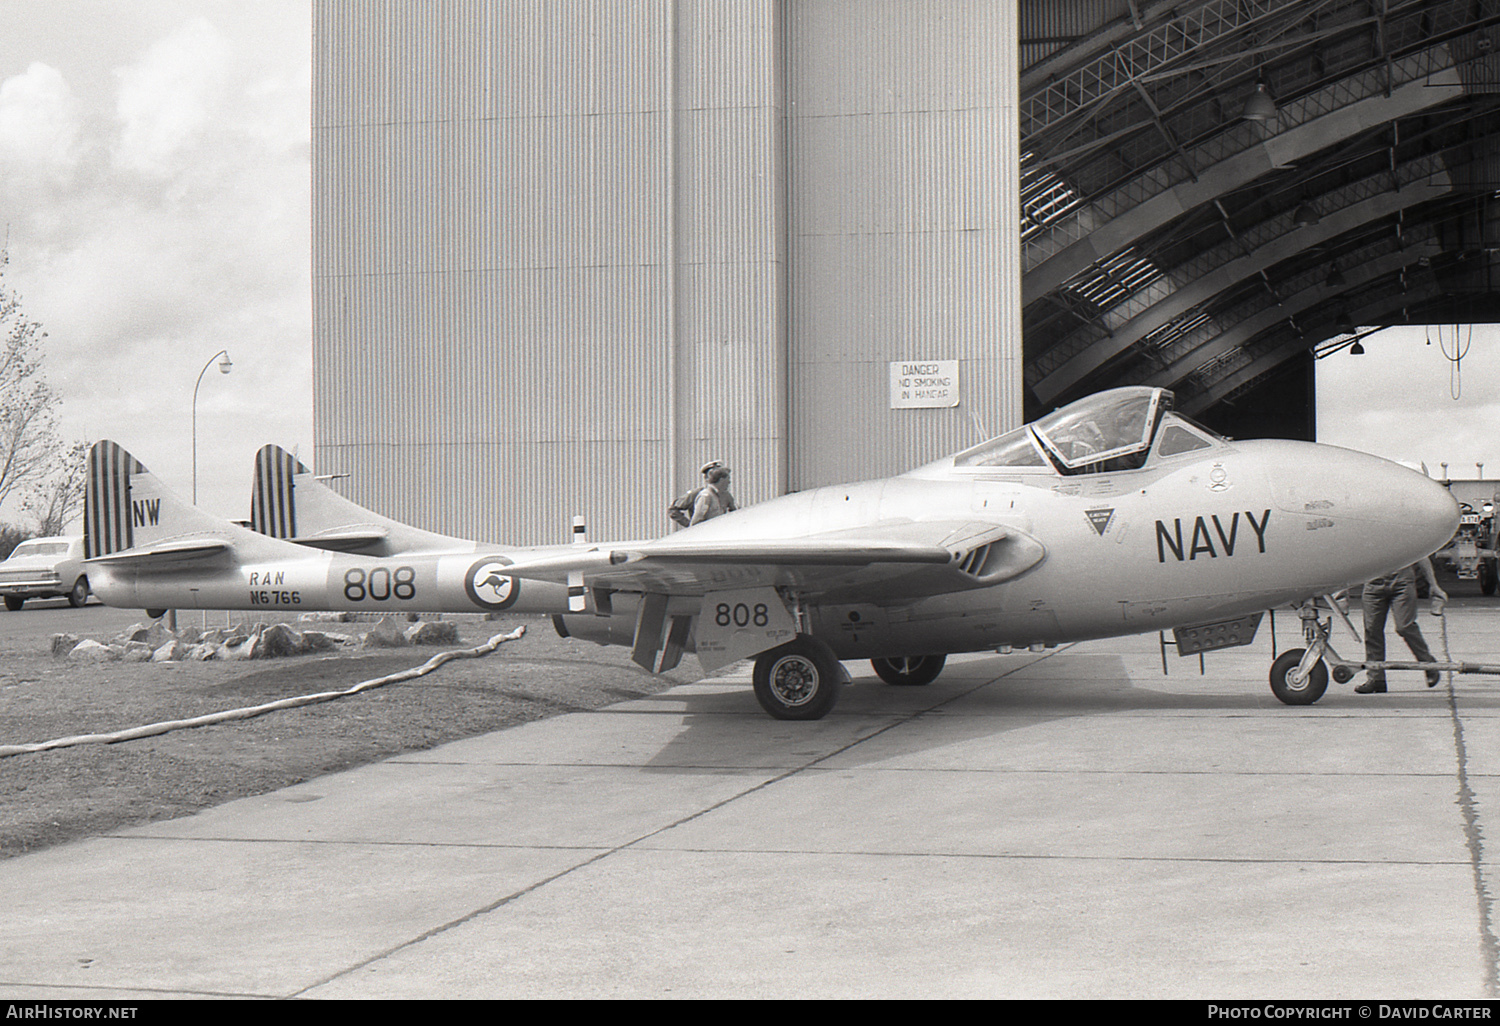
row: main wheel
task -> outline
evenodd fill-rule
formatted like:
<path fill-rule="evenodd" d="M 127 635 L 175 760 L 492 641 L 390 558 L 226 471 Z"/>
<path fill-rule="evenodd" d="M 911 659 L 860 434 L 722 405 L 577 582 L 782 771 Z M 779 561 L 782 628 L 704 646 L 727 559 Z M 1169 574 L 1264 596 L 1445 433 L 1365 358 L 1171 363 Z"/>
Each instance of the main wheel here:
<path fill-rule="evenodd" d="M 754 691 L 758 701 L 771 716 L 785 720 L 816 720 L 826 715 L 836 702 L 840 679 L 839 665 L 827 646 L 804 636 L 757 656 L 753 676 Z"/>
<path fill-rule="evenodd" d="M 82 607 L 87 601 L 90 592 L 86 577 L 80 577 L 74 584 L 68 595 L 69 605 L 75 608 Z"/>
<path fill-rule="evenodd" d="M 1482 594 L 1486 596 L 1494 596 L 1497 590 L 1497 577 L 1495 568 L 1487 558 L 1479 561 L 1478 572 L 1478 577 Z"/>
<path fill-rule="evenodd" d="M 941 672 L 945 664 L 946 655 L 934 655 L 885 659 L 872 659 L 872 666 L 879 677 L 889 684 L 905 686 L 922 686 L 931 683 Z"/>
<path fill-rule="evenodd" d="M 1269 680 L 1272 691 L 1281 702 L 1290 705 L 1309 705 L 1315 703 L 1326 691 L 1328 680 L 1328 669 L 1321 660 L 1314 664 L 1305 680 L 1299 684 L 1293 682 L 1292 678 L 1306 650 L 1298 648 L 1282 653 L 1272 664 Z"/>
<path fill-rule="evenodd" d="M 11 611 L 19 611 L 23 606 L 26 598 L 19 596 L 5 596 L 4 601 L 6 608 Z"/>

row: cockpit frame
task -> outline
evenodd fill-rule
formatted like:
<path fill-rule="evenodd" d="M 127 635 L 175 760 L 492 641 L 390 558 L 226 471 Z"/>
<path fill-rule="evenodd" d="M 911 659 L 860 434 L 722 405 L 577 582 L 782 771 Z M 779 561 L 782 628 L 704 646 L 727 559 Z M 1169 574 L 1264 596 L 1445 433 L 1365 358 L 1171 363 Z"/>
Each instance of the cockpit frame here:
<path fill-rule="evenodd" d="M 1065 476 L 1142 469 L 1151 458 L 1153 447 L 1169 422 L 1182 437 L 1173 436 L 1172 450 L 1158 453 L 1161 458 L 1209 448 L 1227 441 L 1186 418 L 1171 413 L 1174 396 L 1169 390 L 1145 386 L 1131 386 L 1101 392 L 1065 406 L 1034 422 L 957 454 L 953 459 L 954 468 L 990 468 L 1024 472 L 1045 470 Z"/>

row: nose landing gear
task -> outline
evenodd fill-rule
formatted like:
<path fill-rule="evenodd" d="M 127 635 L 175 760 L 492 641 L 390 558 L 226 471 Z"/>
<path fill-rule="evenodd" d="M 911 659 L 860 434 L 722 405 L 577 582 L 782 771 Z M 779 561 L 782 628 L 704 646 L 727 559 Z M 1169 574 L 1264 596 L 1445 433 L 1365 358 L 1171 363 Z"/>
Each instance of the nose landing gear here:
<path fill-rule="evenodd" d="M 1309 705 L 1315 703 L 1326 691 L 1329 673 L 1321 658 L 1321 653 L 1315 649 L 1297 648 L 1283 653 L 1273 662 L 1270 672 L 1270 686 L 1277 699 L 1287 705 Z"/>
<path fill-rule="evenodd" d="M 1340 684 L 1350 682 L 1358 670 L 1420 670 L 1430 674 L 1435 671 L 1462 674 L 1500 675 L 1500 665 L 1458 662 L 1414 662 L 1345 660 L 1336 652 L 1328 638 L 1333 619 L 1320 620 L 1320 608 L 1315 602 L 1306 602 L 1299 609 L 1308 646 L 1283 653 L 1273 662 L 1270 673 L 1270 686 L 1277 699 L 1288 705 L 1309 705 L 1317 701 L 1325 692 L 1329 675 Z M 1357 642 L 1362 644 L 1360 635 L 1336 601 L 1329 595 L 1322 600 L 1342 618 Z"/>

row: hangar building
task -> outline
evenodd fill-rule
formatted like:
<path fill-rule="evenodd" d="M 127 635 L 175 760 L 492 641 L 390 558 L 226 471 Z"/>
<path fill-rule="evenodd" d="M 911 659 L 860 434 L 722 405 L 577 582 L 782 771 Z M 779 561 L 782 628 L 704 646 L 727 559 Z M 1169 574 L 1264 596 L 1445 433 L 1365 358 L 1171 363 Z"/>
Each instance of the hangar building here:
<path fill-rule="evenodd" d="M 316 470 L 349 473 L 345 494 L 394 518 L 451 534 L 521 543 L 562 541 L 576 512 L 599 538 L 663 534 L 666 504 L 711 456 L 730 463 L 742 502 L 840 480 L 898 473 L 1103 387 L 1150 382 L 1175 389 L 1181 409 L 1228 433 L 1312 437 L 1313 361 L 1356 346 L 1362 332 L 1391 323 L 1493 319 L 1494 193 L 1499 187 L 1499 0 L 1047 0 L 315 0 L 313 265 Z"/>

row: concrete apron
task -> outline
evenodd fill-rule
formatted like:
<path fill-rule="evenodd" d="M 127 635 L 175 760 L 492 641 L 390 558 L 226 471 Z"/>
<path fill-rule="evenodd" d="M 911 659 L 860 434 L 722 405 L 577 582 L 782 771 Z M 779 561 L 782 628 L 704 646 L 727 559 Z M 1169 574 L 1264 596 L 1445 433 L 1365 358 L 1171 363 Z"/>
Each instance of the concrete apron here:
<path fill-rule="evenodd" d="M 1048 652 L 959 657 L 927 688 L 887 687 L 860 663 L 835 712 L 816 724 L 768 719 L 750 694 L 747 670 L 601 710 L 558 717 L 317 780 L 186 818 L 127 830 L 0 863 L 0 992 L 9 998 L 140 1000 L 167 996 L 442 997 L 830 997 L 1477 998 L 1497 996 L 1489 812 L 1500 799 L 1500 690 L 1482 678 L 1456 678 L 1428 691 L 1419 672 L 1389 674 L 1390 694 L 1362 697 L 1337 684 L 1314 707 L 1283 707 L 1267 687 L 1272 642 L 1266 625 L 1253 646 L 1192 657 L 1171 656 L 1165 677 L 1155 635 L 1077 645 Z M 1453 659 L 1495 657 L 1495 613 L 1449 606 L 1447 628 Z M 1302 645 L 1294 616 L 1278 616 L 1279 651 Z M 1421 624 L 1441 656 L 1436 619 Z"/>

